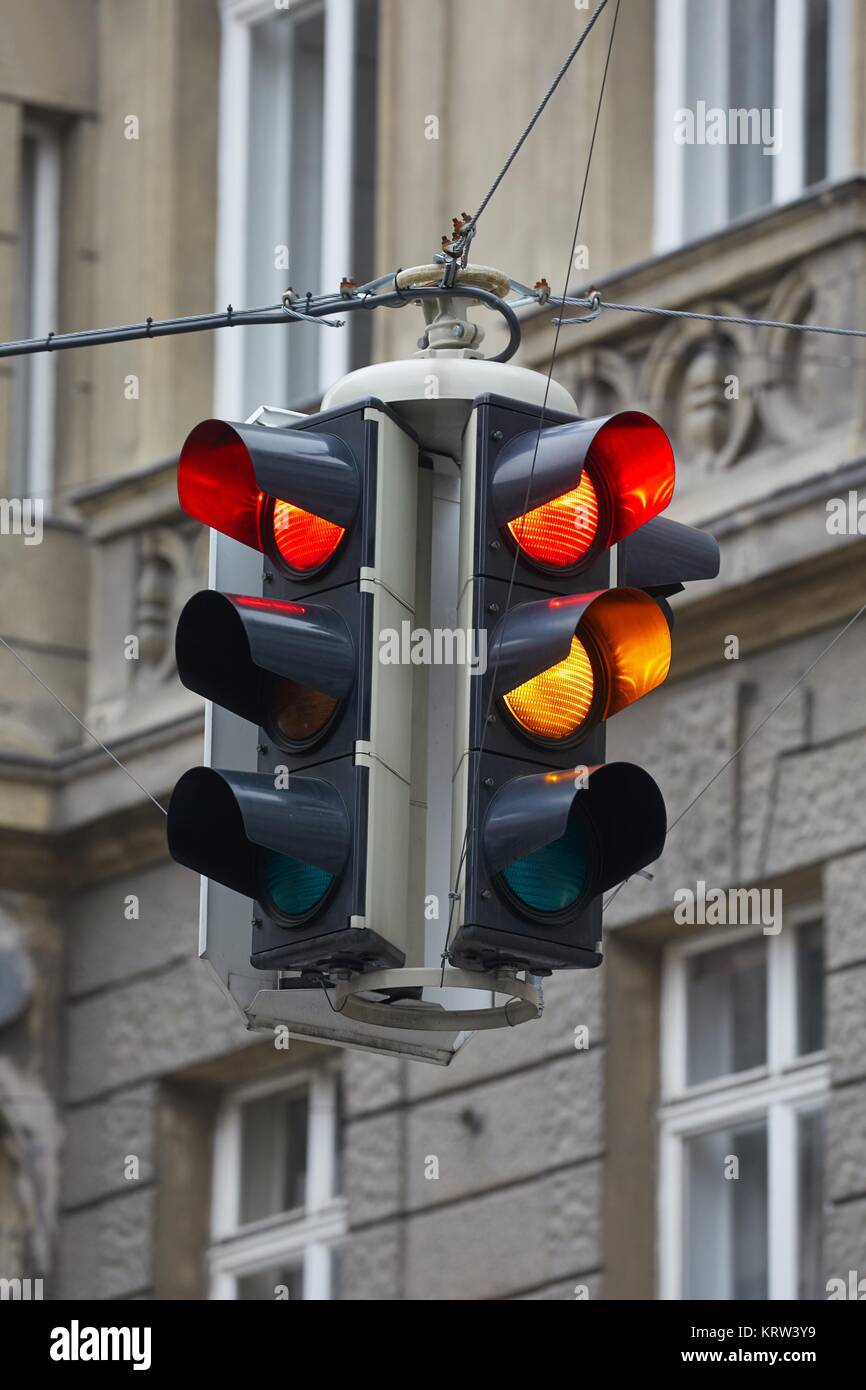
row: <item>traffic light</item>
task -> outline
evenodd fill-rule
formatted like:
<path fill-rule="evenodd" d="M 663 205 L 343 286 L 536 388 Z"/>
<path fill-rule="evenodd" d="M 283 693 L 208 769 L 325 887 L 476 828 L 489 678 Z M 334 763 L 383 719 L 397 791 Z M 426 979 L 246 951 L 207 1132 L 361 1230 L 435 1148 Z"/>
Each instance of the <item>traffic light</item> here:
<path fill-rule="evenodd" d="M 718 548 L 712 537 L 659 516 L 673 495 L 675 467 L 671 446 L 661 426 L 643 413 L 629 411 L 594 420 L 575 419 L 495 396 L 478 398 L 467 428 L 462 465 L 460 568 L 462 589 L 457 625 L 486 636 L 486 661 L 461 673 L 452 811 L 452 881 L 458 885 L 449 956 L 455 964 L 472 969 L 513 966 L 535 970 L 600 964 L 602 893 L 656 859 L 664 846 L 667 813 L 658 787 L 645 769 L 626 763 L 605 764 L 605 721 L 657 688 L 669 673 L 673 616 L 666 600 L 689 579 L 710 577 L 718 572 Z"/>
<path fill-rule="evenodd" d="M 256 772 L 200 767 L 185 773 L 174 789 L 168 812 L 168 844 L 174 859 L 254 901 L 251 960 L 254 967 L 314 970 L 387 968 L 403 964 L 406 948 L 410 791 L 411 667 L 378 661 L 378 634 L 413 618 L 415 594 L 415 530 L 418 444 L 380 402 L 371 399 L 282 426 L 207 420 L 192 430 L 181 451 L 178 473 L 179 503 L 188 514 L 264 555 L 259 595 L 200 592 L 189 600 L 177 624 L 176 651 L 179 676 L 186 686 L 259 728 Z"/>

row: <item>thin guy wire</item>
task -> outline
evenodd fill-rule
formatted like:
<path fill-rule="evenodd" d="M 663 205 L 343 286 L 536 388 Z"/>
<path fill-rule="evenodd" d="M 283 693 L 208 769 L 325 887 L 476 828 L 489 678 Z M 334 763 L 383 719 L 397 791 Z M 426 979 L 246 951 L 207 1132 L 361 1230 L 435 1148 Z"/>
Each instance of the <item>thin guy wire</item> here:
<path fill-rule="evenodd" d="M 617 0 L 599 94 L 572 241 L 568 259 L 565 280 L 566 291 L 575 253 L 605 89 L 621 0 Z M 524 513 L 528 506 L 547 403 L 558 346 L 561 325 L 557 323 L 550 359 L 541 411 L 524 501 Z M 442 979 L 444 983 L 445 963 L 451 936 L 454 908 L 460 888 L 461 877 L 468 849 L 470 831 L 468 817 L 453 891 L 449 896 L 449 916 L 445 943 L 442 956 Z M 487 717 L 490 713 L 496 673 L 502 655 L 498 649 L 490 681 L 486 713 L 482 726 L 478 754 L 480 761 L 487 727 Z M 509 611 L 520 549 L 515 549 L 503 615 L 503 620 Z"/>
<path fill-rule="evenodd" d="M 762 730 L 794 692 L 811 673 L 823 658 L 848 631 L 866 610 L 865 602 L 822 650 L 778 702 L 752 731 L 747 736 L 716 772 L 679 814 L 667 830 L 668 836 L 700 799 L 736 759 L 757 734 Z M 628 880 L 623 880 L 611 894 L 604 906 L 605 911 L 616 895 Z"/>
<path fill-rule="evenodd" d="M 44 689 L 76 722 L 85 732 L 153 803 L 165 816 L 168 812 L 138 780 L 134 775 L 43 679 L 1 635 L 0 642 Z"/>
<path fill-rule="evenodd" d="M 530 119 L 475 213 L 463 227 L 463 232 L 474 229 L 480 216 L 497 190 L 538 120 L 549 102 L 609 0 L 601 0 L 572 49 L 567 56 L 553 81 Z"/>
<path fill-rule="evenodd" d="M 866 330 L 834 327 L 829 326 L 714 314 L 685 310 L 677 310 L 658 307 L 617 303 L 599 299 L 598 304 L 603 308 L 626 312 L 670 318 L 677 318 L 724 324 L 782 329 L 800 332 L 859 338 L 866 338 Z M 591 308 L 590 300 L 580 302 Z"/>

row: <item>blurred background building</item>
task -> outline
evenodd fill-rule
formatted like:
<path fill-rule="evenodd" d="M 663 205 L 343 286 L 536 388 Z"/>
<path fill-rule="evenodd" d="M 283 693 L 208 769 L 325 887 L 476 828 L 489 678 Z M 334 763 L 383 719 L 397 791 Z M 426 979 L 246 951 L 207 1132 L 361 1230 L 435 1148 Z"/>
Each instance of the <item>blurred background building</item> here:
<path fill-rule="evenodd" d="M 555 373 L 587 414 L 642 405 L 669 429 L 679 462 L 674 517 L 712 529 L 722 544 L 722 575 L 680 603 L 670 682 L 610 731 L 610 756 L 634 756 L 660 781 L 672 822 L 807 670 L 771 721 L 675 825 L 653 880 L 631 880 L 609 909 L 605 967 L 552 979 L 542 1021 L 504 1034 L 478 1035 L 448 1069 L 248 1035 L 196 953 L 198 884 L 168 860 L 161 810 L 179 773 L 200 760 L 204 710 L 175 678 L 172 631 L 181 605 L 206 579 L 206 536 L 176 508 L 176 454 L 190 426 L 210 414 L 241 418 L 262 402 L 307 410 L 353 364 L 411 354 L 421 319 L 408 307 L 337 333 L 312 328 L 235 330 L 0 362 L 0 463 L 6 499 L 45 499 L 42 544 L 4 526 L 0 582 L 0 1040 L 0 1277 L 44 1276 L 46 1297 L 434 1299 L 826 1297 L 826 1280 L 866 1269 L 866 927 L 861 876 L 866 870 L 866 618 L 809 666 L 863 601 L 865 535 L 828 528 L 828 501 L 866 495 L 866 376 L 861 342 L 612 312 L 561 334 Z M 474 207 L 589 13 L 566 0 L 296 0 L 0 0 L 0 338 L 248 305 L 428 261 L 455 214 Z M 607 299 L 754 317 L 866 326 L 866 9 L 852 0 L 626 0 L 622 3 L 574 269 L 566 264 L 600 85 L 612 3 L 481 221 L 474 256 L 526 282 L 602 286 Z M 783 930 L 676 925 L 673 894 L 696 886 L 781 889 Z M 781 146 L 678 144 L 675 112 L 699 106 L 781 112 Z M 546 371 L 553 339 L 549 312 L 527 317 L 520 361 Z M 110 748 L 131 776 L 108 759 L 69 710 Z"/>

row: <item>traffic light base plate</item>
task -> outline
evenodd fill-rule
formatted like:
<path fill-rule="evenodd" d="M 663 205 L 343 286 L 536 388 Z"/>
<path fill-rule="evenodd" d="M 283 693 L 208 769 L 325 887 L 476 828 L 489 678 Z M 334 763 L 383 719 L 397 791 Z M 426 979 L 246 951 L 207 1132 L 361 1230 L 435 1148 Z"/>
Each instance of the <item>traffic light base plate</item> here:
<path fill-rule="evenodd" d="M 357 975 L 336 984 L 334 1008 L 355 1021 L 390 1028 L 441 1031 L 445 1027 L 476 1031 L 516 1026 L 540 1016 L 543 1008 L 542 986 L 539 977 L 520 978 L 517 974 L 503 971 L 471 972 L 451 967 L 389 969 Z M 361 996 L 395 990 L 448 988 L 468 989 L 495 996 L 506 996 L 506 1003 L 472 1009 L 449 1009 L 439 1004 L 422 1000 L 392 1002 L 372 1000 Z"/>

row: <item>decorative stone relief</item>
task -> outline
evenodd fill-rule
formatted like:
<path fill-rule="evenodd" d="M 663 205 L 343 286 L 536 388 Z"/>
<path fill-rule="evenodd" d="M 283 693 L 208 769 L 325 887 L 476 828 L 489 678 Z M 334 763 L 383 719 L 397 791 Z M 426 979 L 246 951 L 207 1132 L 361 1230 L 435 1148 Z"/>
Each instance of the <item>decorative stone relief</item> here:
<path fill-rule="evenodd" d="M 765 361 L 765 385 L 758 398 L 758 409 L 769 437 L 779 442 L 799 442 L 853 416 L 857 391 L 862 394 L 866 367 L 866 344 L 861 340 L 830 337 L 764 328 L 758 331 L 758 349 Z M 843 327 L 852 325 L 851 273 L 825 276 L 826 261 L 803 261 L 776 285 L 761 317 L 787 322 L 809 322 Z"/>
<path fill-rule="evenodd" d="M 716 325 L 698 320 L 672 320 L 654 337 L 641 372 L 639 394 L 651 414 L 660 421 L 677 444 L 678 462 L 685 464 L 692 478 L 729 467 L 743 451 L 755 418 L 754 397 L 748 364 L 754 360 L 754 330 L 746 325 Z M 700 311 L 742 317 L 742 308 L 726 298 L 694 306 Z"/>
<path fill-rule="evenodd" d="M 208 532 L 199 527 L 192 529 L 162 526 L 142 533 L 133 608 L 133 631 L 139 641 L 139 660 L 136 664 L 136 682 L 155 685 L 170 679 L 175 669 L 174 634 L 180 611 L 193 592 L 205 582 Z"/>
<path fill-rule="evenodd" d="M 576 367 L 566 385 L 576 400 L 580 414 L 587 418 L 602 416 L 621 410 L 633 408 L 635 387 L 632 365 L 624 355 L 614 350 L 601 348 L 584 353 L 578 357 Z"/>

